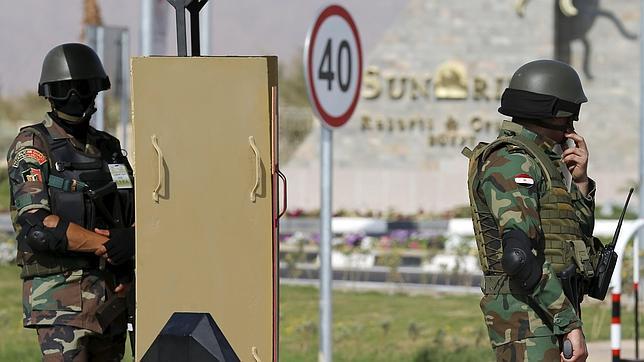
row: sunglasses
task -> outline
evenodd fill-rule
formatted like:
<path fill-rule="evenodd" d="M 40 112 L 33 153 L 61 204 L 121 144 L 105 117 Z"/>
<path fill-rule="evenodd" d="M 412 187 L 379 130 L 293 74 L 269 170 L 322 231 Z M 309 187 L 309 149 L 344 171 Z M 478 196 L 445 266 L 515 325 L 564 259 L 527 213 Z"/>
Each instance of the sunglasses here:
<path fill-rule="evenodd" d="M 87 80 L 67 80 L 43 84 L 43 95 L 47 98 L 55 100 L 65 100 L 69 98 L 74 91 L 80 98 L 90 98 L 95 96 L 98 92 L 102 90 L 101 85 L 101 80 L 97 79 L 91 79 Z"/>

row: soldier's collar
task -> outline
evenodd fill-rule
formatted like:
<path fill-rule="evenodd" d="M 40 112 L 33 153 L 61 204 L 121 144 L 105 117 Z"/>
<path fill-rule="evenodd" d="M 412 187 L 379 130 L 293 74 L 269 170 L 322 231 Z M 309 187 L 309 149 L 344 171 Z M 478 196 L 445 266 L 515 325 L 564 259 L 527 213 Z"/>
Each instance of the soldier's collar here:
<path fill-rule="evenodd" d="M 70 135 L 52 119 L 51 115 L 48 112 L 44 121 L 43 122 L 44 125 L 53 139 L 63 139 L 74 138 Z"/>
<path fill-rule="evenodd" d="M 91 145 L 85 144 L 78 140 L 68 133 L 59 125 L 54 121 L 51 115 L 48 112 L 44 121 L 42 122 L 47 129 L 50 135 L 54 140 L 63 139 L 68 139 L 74 147 L 82 151 L 87 152 L 89 148 L 91 153 L 95 153 Z M 88 128 L 93 129 L 91 126 Z"/>
<path fill-rule="evenodd" d="M 546 137 L 544 137 L 534 132 L 529 130 L 521 125 L 510 121 L 504 120 L 501 127 L 501 135 L 518 135 L 524 138 L 533 142 L 545 150 L 548 154 L 553 153 L 553 149 L 556 143 L 552 140 Z"/>

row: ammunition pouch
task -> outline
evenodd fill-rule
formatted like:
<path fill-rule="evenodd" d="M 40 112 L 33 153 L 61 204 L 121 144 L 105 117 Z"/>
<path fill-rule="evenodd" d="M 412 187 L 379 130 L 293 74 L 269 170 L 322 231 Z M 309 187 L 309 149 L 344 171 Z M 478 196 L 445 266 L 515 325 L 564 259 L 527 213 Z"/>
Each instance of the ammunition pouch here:
<path fill-rule="evenodd" d="M 583 240 L 571 240 L 570 242 L 572 258 L 581 276 L 589 281 L 594 275 L 594 271 L 590 256 L 588 250 L 588 248 Z"/>
<path fill-rule="evenodd" d="M 580 313 L 580 306 L 584 291 L 583 288 L 584 284 L 583 277 L 577 273 L 577 264 L 571 264 L 561 272 L 556 274 L 560 281 L 564 294 L 572 304 L 579 316 Z"/>

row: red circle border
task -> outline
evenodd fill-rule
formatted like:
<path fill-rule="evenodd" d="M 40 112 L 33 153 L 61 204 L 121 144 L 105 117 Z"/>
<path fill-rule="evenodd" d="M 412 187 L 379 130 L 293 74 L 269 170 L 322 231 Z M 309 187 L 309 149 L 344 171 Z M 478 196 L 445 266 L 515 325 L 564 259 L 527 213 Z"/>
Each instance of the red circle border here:
<path fill-rule="evenodd" d="M 339 127 L 345 124 L 352 115 L 355 110 L 361 92 L 361 88 L 363 67 L 362 60 L 363 60 L 361 42 L 357 28 L 351 16 L 346 9 L 338 5 L 331 5 L 324 9 L 318 17 L 312 29 L 307 52 L 307 59 L 308 85 L 315 109 L 321 119 L 328 125 L 332 127 Z M 350 106 L 345 113 L 337 117 L 330 115 L 322 108 L 313 84 L 312 63 L 313 58 L 312 54 L 318 31 L 324 21 L 331 16 L 341 16 L 349 25 L 355 38 L 358 52 L 358 80 L 357 89 Z"/>

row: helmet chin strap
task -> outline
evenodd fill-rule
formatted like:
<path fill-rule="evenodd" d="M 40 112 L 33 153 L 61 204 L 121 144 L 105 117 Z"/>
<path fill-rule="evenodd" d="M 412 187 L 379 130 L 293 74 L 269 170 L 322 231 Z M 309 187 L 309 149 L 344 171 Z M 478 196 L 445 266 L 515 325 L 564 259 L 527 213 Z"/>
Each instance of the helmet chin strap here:
<path fill-rule="evenodd" d="M 55 108 L 53 102 L 50 102 L 53 113 L 58 117 L 70 123 L 75 124 L 84 123 L 82 122 L 88 121 L 91 117 L 97 110 L 95 107 L 93 102 L 83 113 L 84 114 L 80 116 L 76 116 L 65 113 Z"/>
<path fill-rule="evenodd" d="M 541 127 L 553 130 L 560 131 L 564 132 L 569 130 L 571 128 L 567 125 L 556 125 L 544 122 L 544 123 L 539 124 Z"/>
<path fill-rule="evenodd" d="M 569 130 L 574 130 L 574 128 L 570 123 L 558 125 L 559 124 L 550 123 L 552 122 L 544 120 L 540 122 L 539 121 L 538 125 L 544 128 L 545 128 L 558 131 L 565 132 Z"/>

